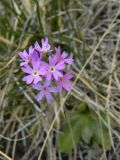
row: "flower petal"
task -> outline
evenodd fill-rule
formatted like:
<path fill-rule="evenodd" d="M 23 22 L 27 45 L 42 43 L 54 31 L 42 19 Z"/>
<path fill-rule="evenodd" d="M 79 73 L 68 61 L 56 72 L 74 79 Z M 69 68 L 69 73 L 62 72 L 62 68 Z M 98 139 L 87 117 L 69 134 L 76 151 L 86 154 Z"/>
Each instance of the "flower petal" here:
<path fill-rule="evenodd" d="M 52 96 L 49 92 L 45 94 L 46 99 L 48 103 L 52 103 L 50 102 L 54 99 L 53 98 Z"/>
<path fill-rule="evenodd" d="M 36 97 L 37 100 L 40 101 L 41 101 L 43 96 L 44 96 L 44 93 L 42 91 L 38 93 Z"/>
<path fill-rule="evenodd" d="M 37 90 L 40 90 L 44 87 L 38 83 L 37 84 L 33 84 L 32 87 Z"/>
<path fill-rule="evenodd" d="M 49 92 L 55 92 L 53 93 L 57 92 L 57 88 L 55 87 L 50 87 L 48 88 Z"/>
<path fill-rule="evenodd" d="M 50 66 L 53 66 L 54 65 L 54 61 L 51 59 L 53 58 L 49 56 L 49 62 Z"/>
<path fill-rule="evenodd" d="M 32 75 L 28 75 L 28 76 L 23 77 L 23 79 L 21 80 L 26 81 L 27 84 L 31 84 L 33 81 L 34 77 Z"/>
<path fill-rule="evenodd" d="M 68 82 L 63 82 L 62 85 L 65 90 L 70 91 L 72 87 L 72 83 Z"/>
<path fill-rule="evenodd" d="M 68 56 L 68 53 L 64 51 L 62 54 L 62 57 L 65 58 Z"/>
<path fill-rule="evenodd" d="M 57 85 L 59 93 L 60 92 L 62 92 L 62 82 L 58 82 Z"/>
<path fill-rule="evenodd" d="M 48 44 L 48 38 L 46 37 L 44 41 L 44 43 Z"/>
<path fill-rule="evenodd" d="M 40 52 L 41 50 L 41 48 L 38 42 L 36 41 L 34 45 L 36 50 Z"/>
<path fill-rule="evenodd" d="M 47 72 L 44 68 L 40 67 L 42 68 L 38 70 L 38 74 L 41 75 L 46 75 L 46 71 Z"/>
<path fill-rule="evenodd" d="M 57 70 L 63 70 L 65 67 L 65 65 L 63 61 L 62 61 L 58 63 L 55 67 Z"/>
<path fill-rule="evenodd" d="M 53 71 L 53 75 L 54 79 L 58 81 L 58 78 L 63 76 L 61 72 L 57 71 L 55 71 L 54 73 Z"/>
<path fill-rule="evenodd" d="M 33 54 L 34 49 L 33 48 L 31 45 L 29 48 L 29 55 Z"/>
<path fill-rule="evenodd" d="M 56 47 L 55 48 L 56 54 L 60 56 L 61 54 L 61 50 L 60 46 Z"/>
<path fill-rule="evenodd" d="M 32 65 L 34 70 L 37 71 L 40 66 L 40 60 L 38 58 L 37 62 L 34 58 L 32 61 Z"/>
<path fill-rule="evenodd" d="M 43 79 L 39 76 L 35 76 L 37 77 L 34 77 L 34 79 L 33 83 L 36 84 Z"/>
<path fill-rule="evenodd" d="M 63 60 L 65 61 L 64 62 L 68 64 L 72 64 L 74 60 L 71 58 L 67 58 Z"/>
<path fill-rule="evenodd" d="M 47 53 L 48 52 L 49 52 L 51 47 L 48 43 L 46 46 Z"/>
<path fill-rule="evenodd" d="M 48 81 L 51 80 L 52 76 L 52 73 L 51 72 L 47 72 L 46 77 L 46 78 Z"/>
<path fill-rule="evenodd" d="M 41 40 L 42 45 L 44 45 L 44 43 L 46 43 L 44 39 Z"/>
<path fill-rule="evenodd" d="M 27 65 L 28 63 L 26 60 L 25 62 L 21 62 L 20 65 L 21 67 Z"/>
<path fill-rule="evenodd" d="M 73 77 L 73 75 L 71 71 L 70 71 L 66 73 L 63 77 L 63 81 L 66 80 L 64 81 L 69 80 Z"/>
<path fill-rule="evenodd" d="M 35 49 L 32 55 L 31 54 L 31 58 L 33 61 L 37 61 L 39 59 L 39 55 L 37 51 Z"/>
<path fill-rule="evenodd" d="M 54 55 L 52 58 L 52 64 L 54 64 L 55 65 L 58 61 L 59 63 L 60 56 L 58 55 Z"/>
<path fill-rule="evenodd" d="M 33 72 L 33 70 L 29 65 L 25 65 L 25 66 L 21 68 L 22 71 L 26 73 L 28 73 L 28 74 Z"/>
<path fill-rule="evenodd" d="M 27 60 L 25 59 L 29 56 L 28 55 L 26 51 L 25 49 L 23 52 L 19 52 L 18 54 L 23 60 Z"/>
<path fill-rule="evenodd" d="M 48 87 L 49 86 L 51 81 L 50 80 L 46 80 L 43 86 L 46 87 Z"/>

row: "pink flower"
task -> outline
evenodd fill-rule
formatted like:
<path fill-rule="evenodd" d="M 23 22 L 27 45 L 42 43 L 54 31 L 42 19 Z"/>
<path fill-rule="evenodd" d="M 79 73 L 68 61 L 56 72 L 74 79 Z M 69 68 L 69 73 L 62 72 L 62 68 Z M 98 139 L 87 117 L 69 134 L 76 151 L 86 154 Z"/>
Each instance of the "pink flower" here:
<path fill-rule="evenodd" d="M 50 92 L 54 92 L 53 93 L 57 92 L 57 88 L 55 87 L 50 87 L 49 84 L 50 86 L 50 81 L 46 81 L 43 85 L 37 84 L 32 85 L 34 89 L 35 89 L 39 91 L 41 91 L 37 94 L 36 99 L 39 101 L 41 101 L 44 95 L 46 99 L 49 104 L 53 99 L 53 98 Z"/>
<path fill-rule="evenodd" d="M 38 58 L 38 54 L 35 52 L 33 47 L 31 45 L 29 48 L 29 52 L 27 53 L 25 49 L 23 52 L 20 52 L 18 53 L 21 58 L 22 58 L 24 62 L 22 62 L 21 61 L 20 66 L 23 66 L 27 64 L 32 61 L 32 57 L 36 58 L 37 59 Z"/>
<path fill-rule="evenodd" d="M 71 72 L 70 71 L 68 72 L 64 75 L 62 75 L 64 76 L 59 78 L 57 84 L 59 93 L 60 91 L 61 93 L 63 88 L 68 91 L 71 90 L 72 86 L 71 82 L 69 81 L 73 76 Z"/>
<path fill-rule="evenodd" d="M 46 69 L 47 71 L 46 76 L 47 80 L 52 80 L 52 76 L 55 80 L 58 80 L 59 77 L 62 77 L 63 73 L 62 75 L 62 71 L 61 73 L 60 71 L 64 70 L 65 66 L 63 62 L 58 62 L 60 63 L 56 64 L 56 58 L 55 60 L 53 56 L 53 58 L 49 57 L 49 65 L 47 65 Z"/>
<path fill-rule="evenodd" d="M 25 66 L 21 68 L 23 72 L 30 74 L 22 78 L 24 79 L 21 80 L 26 81 L 27 85 L 28 84 L 34 83 L 35 84 L 42 80 L 41 76 L 42 74 L 42 76 L 46 74 L 46 72 L 43 66 L 42 68 L 40 65 L 40 60 L 38 59 L 37 61 L 33 60 L 32 61 L 32 67 L 33 67 L 32 69 L 29 65 L 25 65 Z"/>
<path fill-rule="evenodd" d="M 67 64 L 72 64 L 73 63 L 73 59 L 71 58 L 66 58 L 68 57 L 68 53 L 64 51 L 65 52 L 61 53 L 61 49 L 59 45 L 58 49 L 56 46 L 55 48 L 56 54 L 56 58 L 58 62 L 61 62 L 62 61 Z"/>
<path fill-rule="evenodd" d="M 22 80 L 26 82 L 26 84 L 32 84 L 33 88 L 37 89 L 39 92 L 36 97 L 38 101 L 42 100 L 42 99 L 44 95 L 46 99 L 49 104 L 51 102 L 53 98 L 52 96 L 52 92 L 55 93 L 59 91 L 60 92 L 62 92 L 63 89 L 67 91 L 71 90 L 72 86 L 72 84 L 70 81 L 70 80 L 73 76 L 71 72 L 67 72 L 67 65 L 73 63 L 73 59 L 68 57 L 68 53 L 64 51 L 65 52 L 61 52 L 61 48 L 59 47 L 55 48 L 56 53 L 54 54 L 53 50 L 51 50 L 51 47 L 49 43 L 48 42 L 48 38 L 46 38 L 41 40 L 41 47 L 37 41 L 35 42 L 34 47 L 34 49 L 31 45 L 29 48 L 28 54 L 26 50 L 19 52 L 19 56 L 22 58 L 22 62 L 20 64 L 21 68 L 24 73 L 26 73 L 26 77 L 25 75 Z M 45 54 L 48 53 L 50 54 Z M 38 83 L 40 82 L 41 84 Z"/>
<path fill-rule="evenodd" d="M 42 58 L 44 54 L 48 53 L 49 51 L 50 53 L 50 49 L 51 47 L 48 42 L 48 38 L 43 39 L 41 40 L 42 46 L 41 48 L 39 44 L 36 40 L 35 44 L 35 48 L 40 54 L 40 58 Z"/>

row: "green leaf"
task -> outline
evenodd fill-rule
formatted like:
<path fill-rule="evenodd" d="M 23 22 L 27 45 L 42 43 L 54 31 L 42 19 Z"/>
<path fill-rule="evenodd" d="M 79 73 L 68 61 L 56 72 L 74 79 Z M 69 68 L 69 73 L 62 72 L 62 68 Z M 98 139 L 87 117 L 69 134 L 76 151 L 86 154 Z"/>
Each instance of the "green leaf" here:
<path fill-rule="evenodd" d="M 81 128 L 82 128 L 81 132 L 81 136 L 83 140 L 87 143 L 90 143 L 90 141 L 96 129 L 96 125 L 95 114 L 93 114 L 90 112 L 85 112 L 80 114 Z"/>
<path fill-rule="evenodd" d="M 81 102 L 77 110 L 79 112 L 85 112 L 87 109 L 88 108 L 86 103 L 82 102 Z"/>
<path fill-rule="evenodd" d="M 108 129 L 104 126 L 101 127 L 103 128 L 98 127 L 100 128 L 96 128 L 96 132 L 94 134 L 94 140 L 100 145 L 104 145 L 105 149 L 107 150 L 111 149 L 112 146 L 110 138 Z"/>
<path fill-rule="evenodd" d="M 61 152 L 65 152 L 66 153 L 72 150 L 75 146 L 75 145 L 79 143 L 81 137 L 86 143 L 89 143 L 94 132 L 94 121 L 90 113 L 89 112 L 84 114 L 83 113 L 79 114 L 76 112 L 69 114 L 69 122 L 65 123 L 64 122 L 63 129 L 62 128 L 61 132 L 58 137 L 58 146 Z"/>
<path fill-rule="evenodd" d="M 58 146 L 61 152 L 67 153 L 67 152 L 71 151 L 80 140 L 80 133 L 81 129 L 80 124 L 80 115 L 76 114 L 77 115 L 74 115 L 70 118 L 69 123 L 65 123 L 63 127 L 62 134 L 61 132 L 58 136 Z"/>
<path fill-rule="evenodd" d="M 76 145 L 79 143 L 80 139 L 81 139 L 85 142 L 89 144 L 91 140 L 92 140 L 98 144 L 102 146 L 103 143 L 106 150 L 111 148 L 111 142 L 109 137 L 109 133 L 107 128 L 103 123 L 101 120 L 102 129 L 99 123 L 99 119 L 97 115 L 89 110 L 88 110 L 85 112 L 78 112 L 78 109 L 77 111 L 67 114 L 67 115 L 69 119 L 69 123 L 67 122 L 64 123 L 61 132 L 58 136 L 58 146 L 61 152 L 67 153 L 71 151 L 75 146 Z M 82 104 L 83 106 L 86 104 Z"/>
<path fill-rule="evenodd" d="M 82 131 L 82 138 L 86 143 L 90 143 L 91 138 L 93 134 L 93 132 L 90 128 L 89 126 L 85 126 Z"/>
<path fill-rule="evenodd" d="M 91 114 L 90 113 L 86 113 L 85 115 L 84 113 L 84 120 L 82 125 L 83 125 L 81 132 L 82 139 L 87 143 L 90 143 L 90 141 L 95 131 L 95 123 L 96 123 Z"/>

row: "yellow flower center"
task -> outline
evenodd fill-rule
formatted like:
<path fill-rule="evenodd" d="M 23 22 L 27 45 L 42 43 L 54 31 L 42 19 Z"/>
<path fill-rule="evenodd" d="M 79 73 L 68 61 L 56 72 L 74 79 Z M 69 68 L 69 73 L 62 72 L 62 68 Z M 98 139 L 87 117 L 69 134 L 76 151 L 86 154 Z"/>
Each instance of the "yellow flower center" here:
<path fill-rule="evenodd" d="M 47 54 L 46 50 L 43 50 L 42 54 L 43 52 L 43 57 L 46 57 L 46 52 Z"/>
<path fill-rule="evenodd" d="M 37 76 L 38 75 L 37 71 L 34 71 L 33 74 L 33 76 Z"/>
<path fill-rule="evenodd" d="M 55 68 L 54 67 L 50 67 L 50 71 L 53 72 L 55 71 Z"/>

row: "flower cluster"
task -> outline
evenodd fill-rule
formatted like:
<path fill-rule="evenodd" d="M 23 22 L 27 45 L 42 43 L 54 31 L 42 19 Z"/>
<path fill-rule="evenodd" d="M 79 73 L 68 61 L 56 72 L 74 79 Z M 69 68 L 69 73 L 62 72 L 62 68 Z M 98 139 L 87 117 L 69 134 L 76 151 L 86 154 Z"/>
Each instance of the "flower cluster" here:
<path fill-rule="evenodd" d="M 42 99 L 44 95 L 46 99 L 49 104 L 51 102 L 53 98 L 51 93 L 61 92 L 64 90 L 63 89 L 68 91 L 71 89 L 72 85 L 70 81 L 70 80 L 73 76 L 71 71 L 66 71 L 66 68 L 68 64 L 72 64 L 73 63 L 73 59 L 68 57 L 68 53 L 64 51 L 65 52 L 62 52 L 60 47 L 56 47 L 54 48 L 56 49 L 52 50 L 47 38 L 41 40 L 41 47 L 38 42 L 35 42 L 34 47 L 30 46 L 28 52 L 28 54 L 26 50 L 19 52 L 19 56 L 21 57 L 22 61 L 20 64 L 21 68 L 22 71 L 28 75 L 24 76 L 22 80 L 26 82 L 26 84 L 31 84 L 33 88 L 39 91 L 39 92 L 36 97 L 38 101 L 42 100 Z"/>

